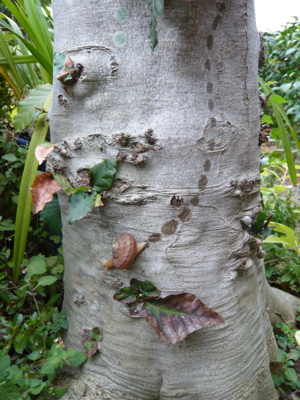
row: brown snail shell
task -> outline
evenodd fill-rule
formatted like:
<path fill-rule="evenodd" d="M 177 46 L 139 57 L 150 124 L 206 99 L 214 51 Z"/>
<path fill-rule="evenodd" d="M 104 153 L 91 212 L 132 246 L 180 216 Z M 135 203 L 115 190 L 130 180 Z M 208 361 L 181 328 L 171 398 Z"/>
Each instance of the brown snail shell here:
<path fill-rule="evenodd" d="M 126 269 L 131 265 L 135 258 L 137 254 L 137 244 L 135 238 L 131 235 L 127 233 L 122 233 L 115 242 L 112 247 L 113 257 L 113 264 L 115 268 L 122 269 Z"/>

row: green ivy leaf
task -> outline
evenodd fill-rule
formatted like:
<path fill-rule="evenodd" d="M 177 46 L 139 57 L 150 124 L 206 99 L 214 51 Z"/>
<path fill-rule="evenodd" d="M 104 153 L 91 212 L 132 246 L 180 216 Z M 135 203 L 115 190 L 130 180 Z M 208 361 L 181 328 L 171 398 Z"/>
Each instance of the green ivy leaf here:
<path fill-rule="evenodd" d="M 262 230 L 266 221 L 267 221 L 269 215 L 265 212 L 263 211 L 259 211 L 257 214 L 256 220 L 254 222 L 251 226 L 251 230 L 256 234 L 262 233 L 261 232 Z"/>
<path fill-rule="evenodd" d="M 137 288 L 133 286 L 129 286 L 131 287 L 124 288 L 117 290 L 113 297 L 116 301 L 126 304 L 130 304 L 135 302 L 138 300 L 139 296 L 139 292 Z"/>
<path fill-rule="evenodd" d="M 67 221 L 71 224 L 75 221 L 84 217 L 87 213 L 91 211 L 95 203 L 97 194 L 98 193 L 94 192 L 91 194 L 83 192 L 79 192 L 73 194 L 70 199 L 70 212 L 67 218 Z"/>
<path fill-rule="evenodd" d="M 85 349 L 85 353 L 86 357 L 90 357 L 98 351 L 98 346 L 100 341 L 102 341 L 102 334 L 100 329 L 96 327 L 91 330 L 87 330 L 83 329 L 82 331 L 83 339 L 81 339 L 81 343 Z"/>
<path fill-rule="evenodd" d="M 89 175 L 91 179 L 93 185 L 92 189 L 98 192 L 102 192 L 108 190 L 112 184 L 116 173 L 117 164 L 117 160 L 106 159 L 102 162 L 96 165 L 89 170 Z"/>
<path fill-rule="evenodd" d="M 52 328 L 54 332 L 57 332 L 61 330 L 61 328 L 66 329 L 68 328 L 67 315 L 67 311 L 65 310 L 61 310 L 61 312 L 57 312 L 53 314 L 53 328 Z"/>
<path fill-rule="evenodd" d="M 154 298 L 158 298 L 160 295 L 160 291 L 154 286 L 152 282 L 148 281 L 140 281 L 134 278 L 130 281 L 130 285 L 133 286 L 138 289 L 139 294 L 138 296 L 139 298 L 144 300 Z"/>

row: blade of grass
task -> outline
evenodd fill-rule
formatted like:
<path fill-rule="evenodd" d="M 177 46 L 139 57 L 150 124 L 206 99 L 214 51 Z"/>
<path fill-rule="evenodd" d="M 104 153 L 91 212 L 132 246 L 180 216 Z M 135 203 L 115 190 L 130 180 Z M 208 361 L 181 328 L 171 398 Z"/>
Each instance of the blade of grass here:
<path fill-rule="evenodd" d="M 0 54 L 2 54 L 2 56 L 6 58 L 9 69 L 8 68 L 6 72 L 10 77 L 11 81 L 9 82 L 10 86 L 12 81 L 14 85 L 16 87 L 17 87 L 19 92 L 23 91 L 25 86 L 23 81 L 16 67 L 12 57 L 11 52 L 8 45 L 7 44 L 5 37 L 5 36 L 0 28 Z M 15 94 L 20 98 L 18 93 Z"/>
<path fill-rule="evenodd" d="M 49 28 L 45 17 L 43 13 L 42 8 L 40 4 L 37 0 L 25 0 L 24 4 L 26 12 L 30 21 L 37 31 L 40 38 L 41 38 L 47 49 L 47 52 L 50 56 L 52 61 L 53 57 L 53 46 L 48 29 Z"/>
<path fill-rule="evenodd" d="M 282 104 L 276 104 L 274 100 L 272 100 L 272 96 L 270 96 L 268 101 L 273 109 L 276 121 L 281 134 L 281 139 L 283 144 L 284 150 L 289 172 L 290 177 L 293 184 L 295 187 L 297 184 L 297 178 L 296 173 L 295 164 L 289 139 L 289 135 L 287 130 L 284 124 L 284 120 L 289 121 L 285 113 L 285 118 L 283 114 L 284 110 Z M 270 87 L 259 77 L 259 82 L 262 88 L 262 89 L 265 94 L 274 93 Z M 299 142 L 297 137 L 295 143 L 298 145 Z M 291 132 L 293 131 L 288 121 Z M 292 134 L 293 139 L 297 136 Z"/>
<path fill-rule="evenodd" d="M 20 55 L 18 56 L 12 56 L 13 62 L 16 64 L 28 64 L 37 63 L 37 61 L 34 56 L 30 55 Z M 8 65 L 7 59 L 4 57 L 0 57 L 0 65 L 5 66 L 7 67 Z"/>
<path fill-rule="evenodd" d="M 20 273 L 20 267 L 23 259 L 26 246 L 31 215 L 32 201 L 30 188 L 36 176 L 38 166 L 38 162 L 35 156 L 35 150 L 37 146 L 45 141 L 46 135 L 48 130 L 47 113 L 42 113 L 38 119 L 37 123 L 32 136 L 22 176 L 18 201 L 15 226 L 14 248 L 13 271 L 13 279 L 15 283 L 18 281 Z M 47 111 L 51 105 L 52 94 L 50 94 L 44 105 L 44 109 Z"/>
<path fill-rule="evenodd" d="M 26 13 L 25 4 L 23 9 L 19 1 L 13 4 L 11 0 L 1 0 L 12 13 L 16 19 L 23 28 L 28 36 L 31 42 L 27 41 L 21 36 L 15 33 L 28 49 L 37 59 L 46 71 L 49 76 L 46 83 L 51 83 L 52 71 L 53 48 L 47 23 L 42 11 L 40 4 L 37 0 L 30 0 L 34 8 L 28 2 L 27 7 L 27 12 L 29 9 L 29 17 Z M 41 30 L 45 28 L 43 32 Z"/>
<path fill-rule="evenodd" d="M 32 88 L 40 83 L 39 77 L 33 67 L 28 62 L 26 66 L 17 66 L 23 79 L 31 89 Z M 31 56 L 27 48 L 22 42 L 22 41 L 17 38 L 18 44 L 21 52 L 23 56 L 28 56 L 34 59 L 33 63 L 37 63 L 33 56 Z M 14 32 L 19 35 L 23 37 L 23 35 L 19 27 L 14 21 L 9 18 L 7 18 L 8 21 L 13 31 Z"/>

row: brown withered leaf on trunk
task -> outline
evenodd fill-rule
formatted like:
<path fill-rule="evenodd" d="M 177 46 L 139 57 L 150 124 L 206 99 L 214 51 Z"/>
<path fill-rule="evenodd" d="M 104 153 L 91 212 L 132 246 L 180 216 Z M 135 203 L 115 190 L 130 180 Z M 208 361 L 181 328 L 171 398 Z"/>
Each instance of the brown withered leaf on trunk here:
<path fill-rule="evenodd" d="M 37 146 L 35 151 L 35 155 L 38 161 L 39 165 L 41 165 L 48 155 L 48 154 L 52 152 L 52 150 L 56 147 L 56 143 L 55 145 L 53 145 L 50 143 L 44 143 L 42 144 Z"/>
<path fill-rule="evenodd" d="M 188 293 L 181 293 L 181 294 L 166 296 L 168 297 L 153 300 L 145 301 L 141 309 L 140 313 L 154 329 L 158 335 L 161 342 L 168 344 L 173 344 L 184 339 L 188 334 L 205 327 L 220 323 L 224 323 L 225 319 L 216 312 L 209 308 L 198 299 L 195 295 Z"/>
<path fill-rule="evenodd" d="M 33 184 L 30 189 L 32 196 L 32 200 L 34 207 L 34 214 L 35 214 L 42 210 L 47 202 L 51 201 L 53 197 L 54 193 L 58 192 L 61 188 L 55 180 L 51 173 L 40 173 L 36 178 Z"/>

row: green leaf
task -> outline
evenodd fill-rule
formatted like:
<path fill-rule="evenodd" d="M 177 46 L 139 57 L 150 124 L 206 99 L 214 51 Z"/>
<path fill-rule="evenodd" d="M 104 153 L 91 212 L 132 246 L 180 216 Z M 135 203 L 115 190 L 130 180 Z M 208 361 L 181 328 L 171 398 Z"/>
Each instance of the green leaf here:
<path fill-rule="evenodd" d="M 96 165 L 89 170 L 89 175 L 91 179 L 93 185 L 92 189 L 98 192 L 102 192 L 108 190 L 112 184 L 116 173 L 117 164 L 117 160 L 106 159 L 102 162 Z"/>
<path fill-rule="evenodd" d="M 279 236 L 271 235 L 262 241 L 265 243 L 276 243 L 281 244 L 285 246 L 289 247 L 299 252 L 299 249 L 296 243 L 290 237 L 286 236 Z"/>
<path fill-rule="evenodd" d="M 69 389 L 68 387 L 63 387 L 59 388 L 53 388 L 53 392 L 54 396 L 56 399 L 60 399 Z"/>
<path fill-rule="evenodd" d="M 268 215 L 267 213 L 263 211 L 259 211 L 257 214 L 256 220 L 255 221 L 251 226 L 251 230 L 256 234 L 260 233 L 262 230 L 267 219 L 268 219 Z"/>
<path fill-rule="evenodd" d="M 126 304 L 130 304 L 135 302 L 138 300 L 139 296 L 139 292 L 137 288 L 133 286 L 129 286 L 131 287 L 124 288 L 117 290 L 113 297 L 116 301 Z"/>
<path fill-rule="evenodd" d="M 20 368 L 16 365 L 12 365 L 8 370 L 8 379 L 11 383 L 16 384 L 17 384 L 18 382 L 19 386 L 22 379 L 23 374 Z"/>
<path fill-rule="evenodd" d="M 277 191 L 275 192 L 279 194 L 283 192 L 288 189 L 289 189 L 289 187 L 282 185 L 274 185 L 274 190 Z"/>
<path fill-rule="evenodd" d="M 60 359 L 55 360 L 58 361 L 55 363 L 47 362 L 42 365 L 41 372 L 42 374 L 51 375 L 55 372 L 56 368 L 60 365 L 59 364 Z"/>
<path fill-rule="evenodd" d="M 100 341 L 102 341 L 102 334 L 100 329 L 96 327 L 91 330 L 82 329 L 83 338 L 81 339 L 81 343 L 85 349 L 85 353 L 86 357 L 90 357 L 98 351 L 98 346 Z"/>
<path fill-rule="evenodd" d="M 61 53 L 56 53 L 55 51 L 54 56 L 54 70 L 53 72 L 54 76 L 59 75 L 61 70 L 64 68 L 63 64 L 64 64 L 66 57 L 67 56 Z"/>
<path fill-rule="evenodd" d="M 11 162 L 13 162 L 17 161 L 17 157 L 13 154 L 6 154 L 1 157 L 1 158 L 5 160 Z"/>
<path fill-rule="evenodd" d="M 39 255 L 37 256 L 35 256 L 31 257 L 29 264 L 27 268 L 27 272 L 30 277 L 31 277 L 34 275 L 40 275 L 46 272 L 46 264 L 44 260 L 43 256 Z"/>
<path fill-rule="evenodd" d="M 287 100 L 280 96 L 275 94 L 271 94 L 273 95 L 271 96 L 274 103 L 277 104 L 290 103 Z"/>
<path fill-rule="evenodd" d="M 292 237 L 296 240 L 297 240 L 296 234 L 295 233 L 292 229 L 285 225 L 280 223 L 275 222 L 271 222 L 273 223 L 271 224 L 275 226 L 274 231 L 280 232 Z"/>
<path fill-rule="evenodd" d="M 89 212 L 92 210 L 95 203 L 96 198 L 97 194 L 98 193 L 94 192 L 91 194 L 83 192 L 79 192 L 73 194 L 70 199 L 70 212 L 67 218 L 67 221 L 71 224 L 75 221 L 82 218 Z"/>
<path fill-rule="evenodd" d="M 273 124 L 273 120 L 268 115 L 264 114 L 262 117 L 261 122 L 264 123 Z"/>
<path fill-rule="evenodd" d="M 53 276 L 43 276 L 45 277 L 41 277 L 38 281 L 39 285 L 44 286 L 49 286 L 53 284 L 53 283 L 57 281 L 57 278 Z"/>
<path fill-rule="evenodd" d="M 84 353 L 77 351 L 73 349 L 69 349 L 68 351 L 67 349 L 67 358 L 70 363 L 74 366 L 78 366 L 84 363 L 87 359 L 86 355 Z"/>
<path fill-rule="evenodd" d="M 35 351 L 31 353 L 26 357 L 30 360 L 35 360 L 33 361 L 40 359 L 43 355 L 39 352 L 41 351 Z"/>
<path fill-rule="evenodd" d="M 21 130 L 29 126 L 34 119 L 37 112 L 37 108 L 43 110 L 45 103 L 52 91 L 52 85 L 48 84 L 44 85 L 40 85 L 33 89 L 29 91 L 25 99 L 18 103 L 18 111 L 14 118 L 13 123 L 16 130 Z"/>
<path fill-rule="evenodd" d="M 39 212 L 40 220 L 45 221 L 51 233 L 57 236 L 61 235 L 62 226 L 61 217 L 60 207 L 58 199 L 58 195 L 54 194 L 53 199 L 49 202 L 46 203 L 44 209 Z"/>
<path fill-rule="evenodd" d="M 295 369 L 291 368 L 287 368 L 285 371 L 286 378 L 290 381 L 294 382 L 298 382 L 298 379 Z"/>
<path fill-rule="evenodd" d="M 35 383 L 33 388 L 31 383 L 30 381 L 31 390 L 30 390 L 32 394 L 36 395 L 40 393 L 41 393 L 41 392 L 47 384 L 47 382 L 43 382 L 40 380 L 35 379 L 34 381 L 36 381 L 39 383 L 37 384 Z M 31 380 L 32 382 L 33 380 L 33 379 Z"/>
<path fill-rule="evenodd" d="M 130 281 L 130 286 L 133 286 L 137 288 L 139 293 L 139 298 L 143 299 L 144 300 L 154 298 L 156 298 L 160 296 L 160 291 L 154 286 L 152 282 L 148 281 L 140 281 L 134 278 Z"/>
<path fill-rule="evenodd" d="M 8 382 L 0 385 L 0 398 L 4 400 L 20 400 L 21 396 L 21 394 L 15 385 Z"/>
<path fill-rule="evenodd" d="M 7 371 L 10 365 L 10 356 L 8 355 L 4 355 L 6 356 L 0 357 L 0 382 L 4 381 L 5 378 L 7 374 Z"/>
<path fill-rule="evenodd" d="M 73 189 L 65 176 L 63 175 L 58 174 L 54 173 L 53 175 L 56 181 L 60 186 L 65 193 L 69 196 L 74 192 Z"/>

